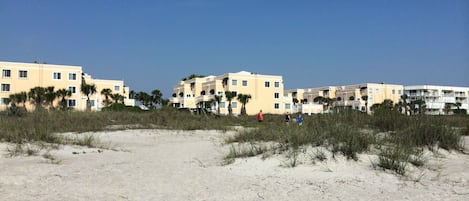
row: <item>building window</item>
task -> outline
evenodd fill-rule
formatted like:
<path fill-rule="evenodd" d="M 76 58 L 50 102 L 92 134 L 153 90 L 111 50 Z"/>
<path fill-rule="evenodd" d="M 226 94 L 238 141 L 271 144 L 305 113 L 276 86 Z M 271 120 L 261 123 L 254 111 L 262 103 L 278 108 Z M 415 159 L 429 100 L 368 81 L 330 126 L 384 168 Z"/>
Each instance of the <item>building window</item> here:
<path fill-rule="evenodd" d="M 91 107 L 95 107 L 95 100 L 90 100 L 90 105 Z"/>
<path fill-rule="evenodd" d="M 24 70 L 19 70 L 19 78 L 27 78 L 28 76 L 28 71 Z"/>
<path fill-rule="evenodd" d="M 115 92 L 119 92 L 120 90 L 120 86 L 114 86 L 114 90 Z"/>
<path fill-rule="evenodd" d="M 5 78 L 10 78 L 11 76 L 11 70 L 7 69 L 4 69 L 2 72 L 2 77 Z"/>
<path fill-rule="evenodd" d="M 242 82 L 242 86 L 247 86 L 248 81 L 247 80 L 243 80 Z"/>
<path fill-rule="evenodd" d="M 69 89 L 68 89 L 72 94 L 76 93 L 76 87 L 74 86 L 69 86 Z"/>
<path fill-rule="evenodd" d="M 398 94 L 402 95 L 400 94 L 402 94 L 402 90 L 398 90 Z"/>
<path fill-rule="evenodd" d="M 233 78 L 232 83 L 233 86 L 237 86 L 237 80 L 234 80 Z"/>
<path fill-rule="evenodd" d="M 5 105 L 5 99 L 7 98 L 0 98 L 0 105 Z"/>
<path fill-rule="evenodd" d="M 69 99 L 68 102 L 68 107 L 75 107 L 76 105 L 76 100 L 72 99 Z"/>
<path fill-rule="evenodd" d="M 225 102 L 220 102 L 220 106 L 219 104 L 220 108 L 225 108 Z"/>
<path fill-rule="evenodd" d="M 233 110 L 235 108 L 237 108 L 237 102 L 232 102 L 232 106 Z"/>
<path fill-rule="evenodd" d="M 279 97 L 279 93 L 274 93 L 274 98 L 278 99 Z"/>
<path fill-rule="evenodd" d="M 279 86 L 279 82 L 274 82 L 274 87 L 278 88 Z"/>
<path fill-rule="evenodd" d="M 265 82 L 265 87 L 270 87 L 270 82 L 268 81 Z"/>
<path fill-rule="evenodd" d="M 395 89 L 392 89 L 392 93 L 394 96 L 395 92 Z"/>
<path fill-rule="evenodd" d="M 10 90 L 10 84 L 1 84 L 1 91 L 4 92 L 9 92 Z"/>
<path fill-rule="evenodd" d="M 290 109 L 291 108 L 291 104 L 290 103 L 286 103 L 285 105 L 285 109 Z"/>
<path fill-rule="evenodd" d="M 379 89 L 375 89 L 375 93 L 378 94 L 379 94 L 380 90 Z"/>
<path fill-rule="evenodd" d="M 279 103 L 275 103 L 274 106 L 275 109 L 279 109 Z"/>
<path fill-rule="evenodd" d="M 76 73 L 69 73 L 69 80 L 76 80 Z"/>
<path fill-rule="evenodd" d="M 372 94 L 373 93 L 373 89 L 371 88 L 369 88 L 368 91 L 369 94 Z"/>
<path fill-rule="evenodd" d="M 54 72 L 53 75 L 53 79 L 58 80 L 62 79 L 61 78 L 61 73 L 59 72 Z"/>

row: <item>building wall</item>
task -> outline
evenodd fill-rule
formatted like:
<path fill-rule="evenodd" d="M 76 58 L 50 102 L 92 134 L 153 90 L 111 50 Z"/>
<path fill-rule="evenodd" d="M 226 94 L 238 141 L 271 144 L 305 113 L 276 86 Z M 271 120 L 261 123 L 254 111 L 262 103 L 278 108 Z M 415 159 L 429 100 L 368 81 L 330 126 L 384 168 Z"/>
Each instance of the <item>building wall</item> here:
<path fill-rule="evenodd" d="M 83 74 L 82 67 L 80 66 L 46 64 L 32 63 L 8 62 L 0 61 L 0 70 L 2 71 L 2 75 L 0 78 L 0 82 L 4 89 L 4 85 L 9 85 L 10 91 L 5 91 L 0 88 L 0 110 L 6 109 L 7 105 L 4 104 L 3 99 L 8 98 L 10 94 L 18 93 L 23 91 L 28 92 L 35 87 L 45 87 L 54 86 L 54 91 L 61 89 L 67 89 L 73 92 L 67 99 L 69 103 L 75 102 L 74 108 L 78 110 L 86 110 L 86 97 L 81 92 L 81 88 L 82 78 L 89 81 L 91 83 L 96 82 L 97 88 L 101 89 L 106 86 L 120 85 L 123 90 L 123 81 L 115 80 L 93 80 L 90 75 Z M 34 109 L 34 105 L 28 100 L 26 106 L 28 110 Z M 57 98 L 54 104 L 55 108 L 59 105 L 60 100 Z M 97 102 L 100 90 L 99 92 L 93 96 Z M 128 94 L 122 93 L 124 95 L 128 98 Z M 10 72 L 8 77 L 6 71 Z"/>
<path fill-rule="evenodd" d="M 313 88 L 304 89 L 302 97 L 306 100 L 304 103 L 309 105 L 305 107 L 310 108 L 315 98 L 320 96 L 322 97 L 334 99 L 335 101 L 332 106 L 345 107 L 364 111 L 368 111 L 373 104 L 380 103 L 387 99 L 392 100 L 394 104 L 398 103 L 403 92 L 403 85 L 385 84 L 367 83 L 362 84 L 339 86 L 329 86 Z M 369 97 L 367 101 L 362 98 L 365 96 Z"/>

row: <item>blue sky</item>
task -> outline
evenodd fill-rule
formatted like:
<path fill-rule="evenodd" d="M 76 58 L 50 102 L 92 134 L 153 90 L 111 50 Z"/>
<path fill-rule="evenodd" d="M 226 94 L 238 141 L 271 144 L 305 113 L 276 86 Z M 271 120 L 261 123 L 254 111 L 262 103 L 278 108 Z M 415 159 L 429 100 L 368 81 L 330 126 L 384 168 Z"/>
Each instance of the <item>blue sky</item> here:
<path fill-rule="evenodd" d="M 285 88 L 301 88 L 374 82 L 381 82 L 408 85 L 423 84 L 469 86 L 469 0 L 426 0 L 314 1 L 238 0 L 234 1 L 210 0 L 192 0 L 142 1 L 97 0 L 18 1 L 0 0 L 0 61 L 31 62 L 35 61 L 59 64 L 83 66 L 84 71 L 98 79 L 121 79 L 135 91 L 149 91 L 160 88 L 166 98 L 171 95 L 172 87 L 182 78 L 191 74 L 214 75 L 245 70 L 262 74 L 283 75 Z"/>

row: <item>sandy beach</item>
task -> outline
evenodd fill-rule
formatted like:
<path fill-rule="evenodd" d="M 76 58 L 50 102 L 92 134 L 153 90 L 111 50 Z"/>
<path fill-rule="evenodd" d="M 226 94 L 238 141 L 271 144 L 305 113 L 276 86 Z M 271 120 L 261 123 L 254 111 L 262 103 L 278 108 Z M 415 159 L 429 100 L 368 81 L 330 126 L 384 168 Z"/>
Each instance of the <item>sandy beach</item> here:
<path fill-rule="evenodd" d="M 19 156 L 9 157 L 7 149 L 13 145 L 4 143 L 0 143 L 0 200 L 134 200 L 195 200 L 199 201 L 234 200 L 394 200 L 469 200 L 469 155 L 441 150 L 437 154 L 427 153 L 428 162 L 424 167 L 411 169 L 409 175 L 405 177 L 398 176 L 392 173 L 373 169 L 371 163 L 377 156 L 361 154 L 359 161 L 347 160 L 340 157 L 316 163 L 306 160 L 296 168 L 285 167 L 286 158 L 281 156 L 273 156 L 264 160 L 258 157 L 236 159 L 234 163 L 223 166 L 223 158 L 229 150 L 229 145 L 224 145 L 224 138 L 233 133 L 215 131 L 126 130 L 117 131 L 79 134 L 96 136 L 106 149 L 64 145 L 48 151 L 54 160 L 47 159 L 42 156 L 47 150 L 43 150 L 36 156 Z"/>

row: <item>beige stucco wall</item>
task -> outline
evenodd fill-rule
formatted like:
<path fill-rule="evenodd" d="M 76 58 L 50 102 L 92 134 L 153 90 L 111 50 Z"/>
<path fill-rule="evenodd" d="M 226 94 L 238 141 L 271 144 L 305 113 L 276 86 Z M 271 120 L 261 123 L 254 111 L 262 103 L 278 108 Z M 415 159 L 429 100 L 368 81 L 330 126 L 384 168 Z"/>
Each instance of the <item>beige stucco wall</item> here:
<path fill-rule="evenodd" d="M 177 95 L 171 99 L 171 103 L 175 106 L 191 108 L 197 107 L 197 104 L 206 101 L 212 100 L 215 95 L 223 95 L 225 91 L 230 91 L 235 92 L 238 94 L 248 94 L 252 97 L 246 105 L 246 112 L 251 115 L 256 114 L 261 110 L 265 113 L 282 114 L 290 110 L 290 109 L 285 109 L 285 104 L 289 104 L 291 108 L 292 104 L 291 98 L 284 98 L 284 88 L 282 76 L 266 75 L 255 74 L 247 72 L 241 72 L 237 73 L 229 73 L 218 76 L 211 76 L 203 78 L 196 78 L 189 80 L 179 82 L 173 89 L 173 93 Z M 232 101 L 233 113 L 238 114 L 240 113 L 242 105 L 235 97 Z M 220 109 L 221 114 L 228 114 L 228 101 L 224 98 L 223 98 Z M 206 95 L 201 95 L 201 90 L 205 90 Z M 223 85 L 223 80 L 227 79 L 227 83 Z M 209 94 L 212 89 L 214 91 L 214 95 Z M 184 93 L 183 97 L 179 97 L 179 93 Z M 191 88 L 191 83 L 194 83 L 195 88 Z M 266 82 L 268 82 L 269 87 L 266 87 Z M 274 108 L 276 104 L 278 104 L 278 108 Z M 278 96 L 275 97 L 276 92 Z"/>
<path fill-rule="evenodd" d="M 82 77 L 87 83 L 95 83 L 97 87 L 97 93 L 90 97 L 98 103 L 104 98 L 100 98 L 100 90 L 103 88 L 109 88 L 114 89 L 115 86 L 119 86 L 122 91 L 118 92 L 128 98 L 129 89 L 124 90 L 124 82 L 120 80 L 105 80 L 93 79 L 88 75 L 83 73 L 81 66 L 46 64 L 32 63 L 10 62 L 6 62 L 0 61 L 0 69 L 2 72 L 0 79 L 1 84 L 10 84 L 10 91 L 0 91 L 0 100 L 4 98 L 8 98 L 10 94 L 18 93 L 23 91 L 28 92 L 35 87 L 45 87 L 54 86 L 54 91 L 61 89 L 73 89 L 76 91 L 66 100 L 75 100 L 76 104 L 74 108 L 78 110 L 86 110 L 86 97 L 81 92 Z M 0 101 L 0 111 L 6 109 L 7 105 L 3 104 L 3 101 Z M 3 76 L 3 70 L 10 70 L 10 76 L 8 77 Z M 27 71 L 27 77 L 20 77 L 20 71 Z M 34 109 L 34 106 L 28 102 L 26 108 L 29 110 Z M 55 108 L 59 105 L 60 100 L 57 98 L 54 104 Z M 99 109 L 99 105 L 95 104 L 94 110 Z M 60 74 L 60 79 L 53 76 L 56 75 Z M 132 103 L 134 101 L 127 101 L 128 103 Z"/>

